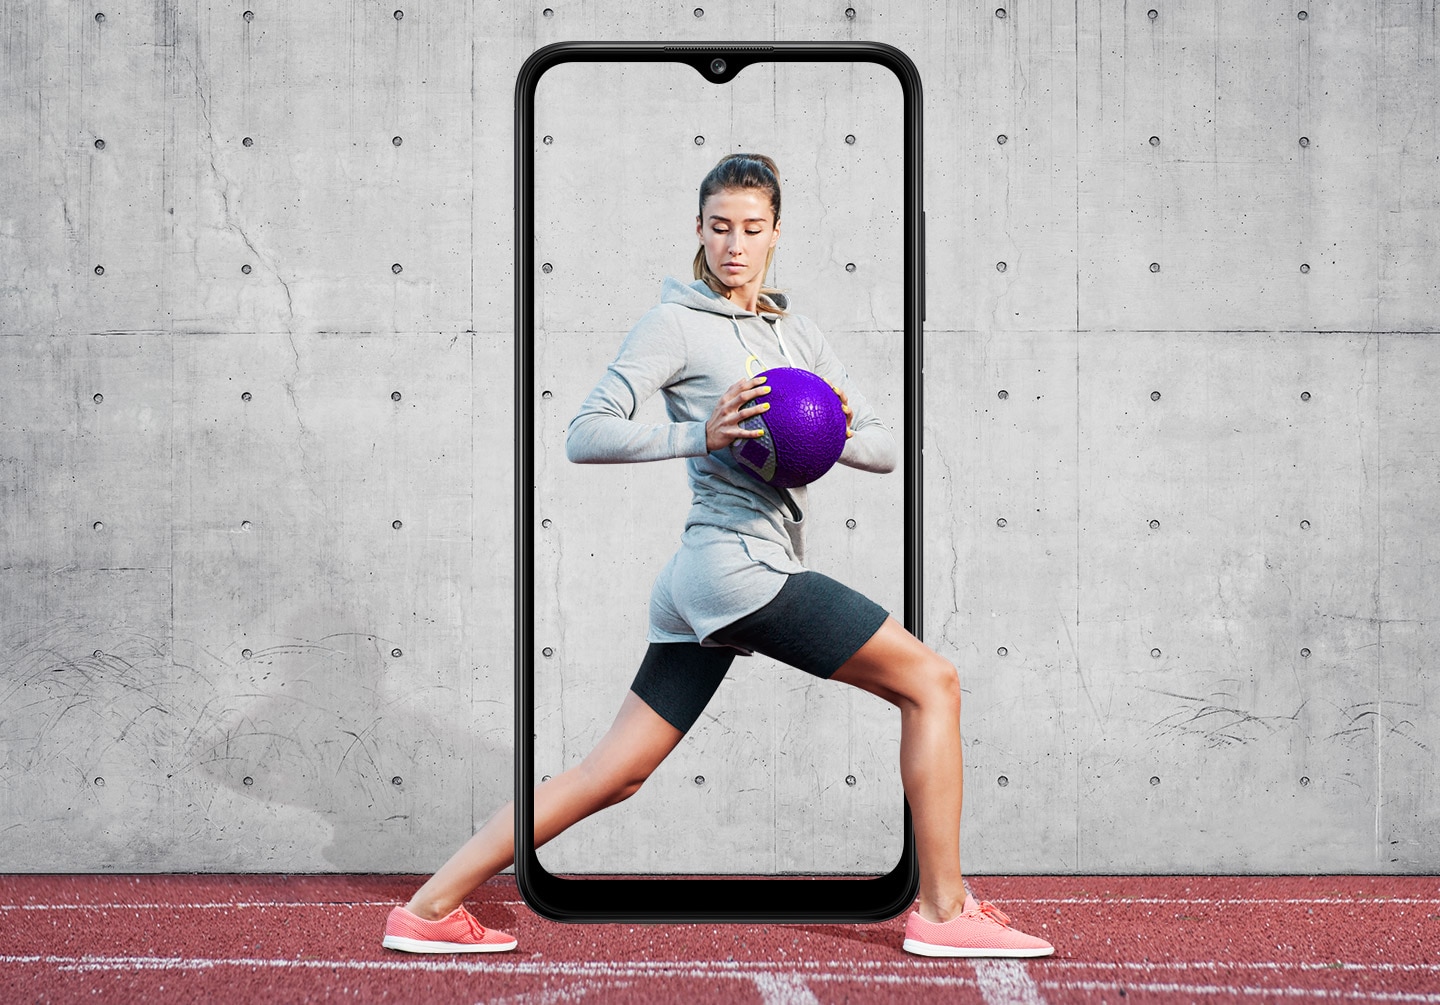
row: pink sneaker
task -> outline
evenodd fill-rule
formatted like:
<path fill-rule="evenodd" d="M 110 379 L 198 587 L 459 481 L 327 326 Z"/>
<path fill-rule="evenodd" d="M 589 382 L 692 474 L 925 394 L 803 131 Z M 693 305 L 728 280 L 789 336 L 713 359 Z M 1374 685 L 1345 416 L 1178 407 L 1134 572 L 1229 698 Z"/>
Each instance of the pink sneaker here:
<path fill-rule="evenodd" d="M 968 894 L 962 913 L 944 923 L 929 922 L 914 910 L 907 918 L 903 948 L 911 953 L 936 957 L 1037 957 L 1051 955 L 1054 951 L 1052 944 L 1010 928 L 1010 918 L 989 902 L 976 903 Z"/>
<path fill-rule="evenodd" d="M 455 953 L 508 951 L 517 947 L 517 940 L 508 933 L 484 927 L 462 906 L 437 921 L 425 920 L 401 906 L 393 909 L 388 916 L 383 943 L 384 948 L 415 953 Z"/>

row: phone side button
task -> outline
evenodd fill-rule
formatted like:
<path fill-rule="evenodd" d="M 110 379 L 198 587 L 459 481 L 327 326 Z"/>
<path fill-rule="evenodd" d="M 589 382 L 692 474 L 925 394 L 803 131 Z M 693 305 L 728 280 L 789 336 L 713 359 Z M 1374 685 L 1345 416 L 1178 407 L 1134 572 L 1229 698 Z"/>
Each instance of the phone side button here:
<path fill-rule="evenodd" d="M 920 251 L 920 283 L 921 317 L 922 323 L 927 319 L 926 285 L 926 213 L 922 210 L 919 247 Z"/>

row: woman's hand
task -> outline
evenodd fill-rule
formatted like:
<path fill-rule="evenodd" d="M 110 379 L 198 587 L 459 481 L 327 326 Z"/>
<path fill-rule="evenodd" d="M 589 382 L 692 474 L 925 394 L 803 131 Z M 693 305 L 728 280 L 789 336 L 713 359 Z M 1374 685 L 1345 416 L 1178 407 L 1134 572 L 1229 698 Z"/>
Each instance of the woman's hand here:
<path fill-rule="evenodd" d="M 769 403 L 752 404 L 753 399 L 770 392 L 770 387 L 765 383 L 767 378 L 762 375 L 738 381 L 724 392 L 706 426 L 706 447 L 711 452 L 726 447 L 741 438 L 757 438 L 764 435 L 764 430 L 749 430 L 740 426 L 740 422 L 769 409 Z"/>
<path fill-rule="evenodd" d="M 854 432 L 850 424 L 853 414 L 848 402 L 848 398 L 843 390 L 837 386 L 832 385 L 832 388 L 836 393 L 839 396 L 846 419 L 846 437 L 847 439 L 853 436 Z"/>

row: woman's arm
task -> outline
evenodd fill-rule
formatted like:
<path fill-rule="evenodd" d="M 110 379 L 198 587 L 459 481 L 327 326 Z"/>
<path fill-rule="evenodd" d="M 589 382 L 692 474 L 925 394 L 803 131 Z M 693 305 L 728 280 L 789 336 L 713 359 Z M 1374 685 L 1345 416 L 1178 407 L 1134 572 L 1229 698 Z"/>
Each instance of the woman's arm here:
<path fill-rule="evenodd" d="M 644 315 L 626 337 L 616 357 L 585 400 L 567 429 L 566 456 L 576 463 L 625 463 L 704 455 L 707 451 L 705 421 L 653 423 L 634 422 L 632 418 L 637 408 L 655 392 L 682 376 L 686 361 L 683 333 L 678 327 L 667 322 L 664 311 L 657 307 Z"/>

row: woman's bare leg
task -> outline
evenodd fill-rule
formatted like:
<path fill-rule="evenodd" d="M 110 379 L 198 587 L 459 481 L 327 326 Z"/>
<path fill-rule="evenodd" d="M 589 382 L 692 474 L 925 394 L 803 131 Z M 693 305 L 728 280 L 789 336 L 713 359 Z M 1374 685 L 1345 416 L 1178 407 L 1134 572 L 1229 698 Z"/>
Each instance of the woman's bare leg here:
<path fill-rule="evenodd" d="M 535 787 L 535 843 L 538 848 L 581 819 L 631 796 L 685 735 L 652 710 L 635 692 L 627 692 L 613 726 L 580 765 L 576 766 Z M 513 799 L 497 811 L 413 896 L 406 908 L 424 919 L 436 920 L 455 910 L 474 889 L 514 861 L 514 804 Z"/>
<path fill-rule="evenodd" d="M 831 677 L 878 695 L 901 709 L 900 755 L 902 782 L 912 812 L 920 877 L 919 913 L 931 922 L 946 922 L 962 911 L 966 896 L 959 859 L 959 829 L 963 790 L 962 754 L 959 729 L 960 691 L 956 668 L 905 630 L 900 623 L 889 617 L 878 632 Z"/>

